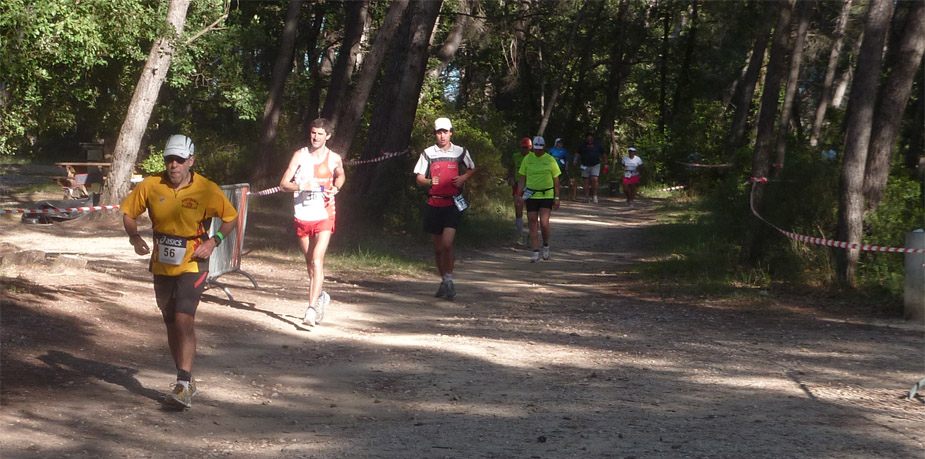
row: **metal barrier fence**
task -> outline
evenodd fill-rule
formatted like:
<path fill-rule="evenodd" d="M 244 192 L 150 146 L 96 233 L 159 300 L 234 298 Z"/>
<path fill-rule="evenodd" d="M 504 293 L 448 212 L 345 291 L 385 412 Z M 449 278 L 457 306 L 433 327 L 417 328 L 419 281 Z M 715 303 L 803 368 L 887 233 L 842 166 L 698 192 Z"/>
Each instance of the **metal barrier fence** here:
<path fill-rule="evenodd" d="M 228 288 L 216 280 L 225 274 L 236 273 L 245 276 L 252 282 L 254 288 L 258 288 L 256 280 L 240 268 L 247 219 L 249 183 L 226 185 L 219 186 L 231 203 L 238 210 L 238 218 L 237 227 L 229 234 L 225 235 L 225 242 L 216 248 L 210 256 L 208 277 L 207 282 L 221 288 L 232 302 L 234 300 Z M 219 229 L 222 223 L 221 218 L 213 218 L 211 224 L 209 232 L 211 237 Z"/>

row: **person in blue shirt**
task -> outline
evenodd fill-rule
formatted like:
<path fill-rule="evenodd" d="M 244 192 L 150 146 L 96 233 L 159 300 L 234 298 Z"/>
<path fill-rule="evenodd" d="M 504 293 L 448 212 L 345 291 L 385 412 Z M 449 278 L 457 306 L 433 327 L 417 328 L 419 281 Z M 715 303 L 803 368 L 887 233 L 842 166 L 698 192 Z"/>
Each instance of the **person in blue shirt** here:
<path fill-rule="evenodd" d="M 561 138 L 556 138 L 554 143 L 554 147 L 547 152 L 556 160 L 556 161 L 559 166 L 561 174 L 567 176 L 568 172 L 568 155 L 567 151 L 563 148 L 563 142 Z"/>

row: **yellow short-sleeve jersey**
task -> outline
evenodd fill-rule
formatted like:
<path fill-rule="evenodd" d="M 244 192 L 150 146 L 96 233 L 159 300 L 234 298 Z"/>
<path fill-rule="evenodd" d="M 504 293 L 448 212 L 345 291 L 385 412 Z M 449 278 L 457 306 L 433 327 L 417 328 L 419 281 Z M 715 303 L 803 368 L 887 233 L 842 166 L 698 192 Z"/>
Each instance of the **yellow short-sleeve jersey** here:
<path fill-rule="evenodd" d="M 236 210 L 216 183 L 192 172 L 190 183 L 182 188 L 175 190 L 162 175 L 148 177 L 136 186 L 120 205 L 120 209 L 131 218 L 136 218 L 147 210 L 149 216 L 152 221 L 155 238 L 150 267 L 152 274 L 168 275 L 177 275 L 188 272 L 198 273 L 208 270 L 208 264 L 191 260 L 192 254 L 205 238 L 211 218 L 218 217 L 225 222 L 233 221 L 238 215 Z M 158 238 L 163 235 L 180 237 L 186 239 L 186 251 L 178 264 L 170 264 L 159 261 Z"/>

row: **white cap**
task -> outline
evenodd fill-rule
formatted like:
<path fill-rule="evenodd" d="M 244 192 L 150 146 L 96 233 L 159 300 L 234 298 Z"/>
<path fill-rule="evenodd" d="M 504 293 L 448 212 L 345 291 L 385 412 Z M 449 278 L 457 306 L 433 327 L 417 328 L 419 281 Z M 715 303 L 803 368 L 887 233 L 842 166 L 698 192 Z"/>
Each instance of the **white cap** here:
<path fill-rule="evenodd" d="M 194 155 L 195 147 L 193 141 L 185 135 L 172 135 L 167 142 L 163 154 L 164 157 L 171 156 L 175 156 L 186 159 L 193 155 Z"/>
<path fill-rule="evenodd" d="M 635 152 L 636 150 L 636 148 L 634 147 L 629 147 L 628 150 L 629 151 Z"/>
<path fill-rule="evenodd" d="M 435 120 L 434 126 L 435 131 L 444 130 L 452 130 L 452 126 L 451 122 L 448 118 L 442 117 L 444 118 L 439 118 Z"/>
<path fill-rule="evenodd" d="M 533 140 L 533 148 L 536 149 L 543 149 L 545 146 L 545 142 L 543 137 L 541 136 L 535 136 Z"/>

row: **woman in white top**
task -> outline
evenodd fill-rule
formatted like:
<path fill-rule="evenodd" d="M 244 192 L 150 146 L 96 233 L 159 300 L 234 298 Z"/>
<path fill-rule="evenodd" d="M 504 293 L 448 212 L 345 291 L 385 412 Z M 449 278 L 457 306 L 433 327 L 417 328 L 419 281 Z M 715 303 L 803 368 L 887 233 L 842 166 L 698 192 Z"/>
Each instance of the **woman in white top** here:
<path fill-rule="evenodd" d="M 629 147 L 627 155 L 622 158 L 622 163 L 624 170 L 623 185 L 629 207 L 633 207 L 637 191 L 637 187 L 639 182 L 639 170 L 642 166 L 643 162 L 641 158 L 635 154 L 637 148 Z"/>

